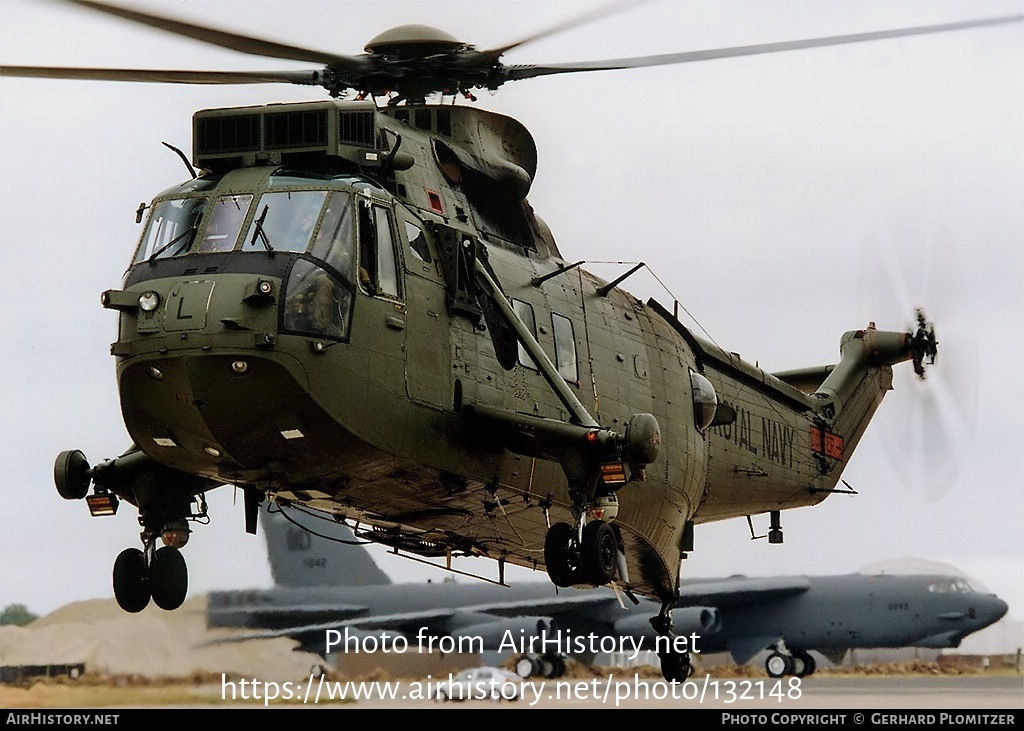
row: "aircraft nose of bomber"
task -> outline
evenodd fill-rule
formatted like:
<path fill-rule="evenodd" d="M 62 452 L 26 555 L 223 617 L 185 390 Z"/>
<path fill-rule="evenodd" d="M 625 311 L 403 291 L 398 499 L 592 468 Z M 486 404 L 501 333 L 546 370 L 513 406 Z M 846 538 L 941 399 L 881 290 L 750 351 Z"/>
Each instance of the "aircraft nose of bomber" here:
<path fill-rule="evenodd" d="M 1002 599 L 994 595 L 986 596 L 979 615 L 982 619 L 987 620 L 986 625 L 994 623 L 1001 619 L 1008 612 L 1008 603 Z"/>

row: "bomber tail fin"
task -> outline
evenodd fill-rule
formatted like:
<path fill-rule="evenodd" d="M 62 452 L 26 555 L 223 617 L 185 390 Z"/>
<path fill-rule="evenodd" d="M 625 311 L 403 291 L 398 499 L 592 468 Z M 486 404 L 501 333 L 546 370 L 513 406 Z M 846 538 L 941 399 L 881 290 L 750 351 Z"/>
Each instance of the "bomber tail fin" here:
<path fill-rule="evenodd" d="M 262 521 L 274 585 L 290 587 L 386 585 L 392 583 L 387 574 L 378 567 L 364 547 L 350 543 L 358 543 L 350 529 L 344 525 L 314 520 L 301 514 L 296 514 L 297 526 L 275 508 L 272 513 L 265 506 L 262 510 Z M 325 538 L 303 529 L 300 525 L 304 525 L 329 538 Z"/>

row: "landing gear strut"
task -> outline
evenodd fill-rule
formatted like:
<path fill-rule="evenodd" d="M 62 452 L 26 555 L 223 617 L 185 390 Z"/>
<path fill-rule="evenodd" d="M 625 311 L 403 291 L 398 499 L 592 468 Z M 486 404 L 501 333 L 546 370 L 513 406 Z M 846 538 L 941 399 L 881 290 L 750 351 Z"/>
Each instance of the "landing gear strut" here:
<path fill-rule="evenodd" d="M 674 650 L 672 639 L 676 636 L 672 630 L 671 611 L 674 601 L 663 601 L 659 614 L 651 618 L 651 623 L 660 640 L 663 637 L 669 638 L 669 649 L 659 649 L 658 653 L 663 676 L 666 681 L 684 683 L 694 672 L 689 651 Z"/>

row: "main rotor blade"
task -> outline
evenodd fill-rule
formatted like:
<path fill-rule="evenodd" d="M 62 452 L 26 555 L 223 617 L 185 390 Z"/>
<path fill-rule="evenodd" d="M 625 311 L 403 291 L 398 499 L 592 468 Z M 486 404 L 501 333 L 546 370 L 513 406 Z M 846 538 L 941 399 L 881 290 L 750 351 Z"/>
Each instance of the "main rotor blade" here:
<path fill-rule="evenodd" d="M 599 61 L 540 65 L 517 65 L 509 67 L 502 73 L 504 80 L 515 80 L 555 74 L 636 68 L 763 54 L 802 49 L 846 44 L 1011 23 L 1024 21 L 1024 15 L 1015 15 L 934 25 L 914 27 L 817 38 L 714 49 Z"/>
<path fill-rule="evenodd" d="M 319 85 L 322 74 L 318 71 L 225 71 L 122 69 L 65 67 L 12 66 L 0 66 L 0 77 L 12 77 L 139 82 L 195 84 L 234 84 L 287 83 L 306 85 Z"/>
<path fill-rule="evenodd" d="M 540 39 L 582 26 L 588 23 L 634 8 L 652 0 L 618 0 L 590 10 L 586 12 L 563 21 L 546 29 L 540 30 L 530 35 L 497 48 L 480 52 L 496 58 L 512 49 Z"/>
<path fill-rule="evenodd" d="M 161 16 L 140 12 L 94 0 L 62 0 L 73 4 L 119 17 L 130 21 L 159 29 L 221 47 L 253 55 L 275 58 L 319 63 L 341 69 L 364 69 L 365 64 L 362 58 L 334 54 L 285 44 L 194 24 Z"/>

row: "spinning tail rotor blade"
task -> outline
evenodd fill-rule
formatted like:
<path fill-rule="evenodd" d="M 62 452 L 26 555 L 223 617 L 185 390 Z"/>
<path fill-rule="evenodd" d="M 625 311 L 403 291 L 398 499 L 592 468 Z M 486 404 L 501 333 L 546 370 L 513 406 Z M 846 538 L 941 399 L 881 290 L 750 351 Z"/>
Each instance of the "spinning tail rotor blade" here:
<path fill-rule="evenodd" d="M 896 245 L 869 247 L 869 271 L 881 269 L 861 290 L 866 298 L 864 308 L 874 314 L 905 313 L 907 332 L 914 333 L 921 323 L 914 311 L 923 304 L 927 306 L 926 320 L 934 320 L 934 339 L 940 344 L 933 364 L 925 363 L 921 378 L 906 367 L 894 369 L 894 389 L 885 399 L 881 408 L 877 429 L 892 468 L 900 484 L 929 502 L 941 499 L 953 488 L 973 442 L 977 407 L 977 344 L 970 324 L 965 316 L 965 287 L 956 264 L 951 258 L 954 247 L 939 246 L 942 236 L 933 234 L 909 256 Z"/>

